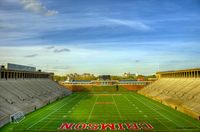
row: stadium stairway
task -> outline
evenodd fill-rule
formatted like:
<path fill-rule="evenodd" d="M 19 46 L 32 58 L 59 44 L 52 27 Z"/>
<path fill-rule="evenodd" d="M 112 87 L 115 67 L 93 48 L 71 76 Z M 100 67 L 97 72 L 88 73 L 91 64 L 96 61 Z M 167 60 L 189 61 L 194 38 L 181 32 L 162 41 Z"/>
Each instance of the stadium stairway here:
<path fill-rule="evenodd" d="M 191 116 L 197 119 L 200 119 L 200 78 L 162 78 L 158 80 L 151 84 L 150 84 L 138 92 L 139 93 L 146 96 L 158 101 L 173 108 L 178 110 Z"/>
<path fill-rule="evenodd" d="M 49 103 L 54 101 L 59 98 L 61 98 L 70 94 L 71 94 L 71 91 L 59 85 L 55 82 L 49 79 L 20 79 L 14 80 L 16 79 L 10 79 L 6 80 L 4 79 L 0 79 L 0 127 L 1 127 L 10 121 L 10 115 L 19 111 L 23 111 L 26 114 L 31 112 Z"/>

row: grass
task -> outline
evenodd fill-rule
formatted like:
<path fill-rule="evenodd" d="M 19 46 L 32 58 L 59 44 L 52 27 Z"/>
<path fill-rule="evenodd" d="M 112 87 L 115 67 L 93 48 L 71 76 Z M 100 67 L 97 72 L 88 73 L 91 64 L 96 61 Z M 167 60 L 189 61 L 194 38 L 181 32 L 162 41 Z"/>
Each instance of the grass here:
<path fill-rule="evenodd" d="M 58 101 L 36 111 L 26 116 L 26 118 L 17 124 L 9 124 L 0 129 L 0 131 L 6 132 L 17 131 L 15 132 L 22 131 L 58 131 L 58 129 L 62 123 L 121 123 L 134 122 L 138 123 L 145 122 L 150 123 L 154 127 L 152 131 L 200 131 L 200 122 L 186 115 L 175 110 L 134 92 L 85 92 L 79 93 L 77 92 Z"/>

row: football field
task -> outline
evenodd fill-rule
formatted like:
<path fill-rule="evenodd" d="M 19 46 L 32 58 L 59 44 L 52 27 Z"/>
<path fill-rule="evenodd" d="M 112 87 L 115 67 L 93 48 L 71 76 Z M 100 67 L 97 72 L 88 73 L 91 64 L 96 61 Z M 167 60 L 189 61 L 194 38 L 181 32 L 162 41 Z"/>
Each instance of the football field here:
<path fill-rule="evenodd" d="M 21 131 L 43 131 L 41 132 L 50 131 L 76 131 L 80 130 L 84 131 L 95 130 L 106 130 L 110 131 L 114 130 L 123 131 L 134 131 L 132 130 L 146 131 L 144 130 L 153 131 L 200 131 L 200 122 L 190 117 L 164 105 L 134 92 L 83 92 L 81 93 L 74 93 L 68 96 L 34 112 L 26 116 L 23 120 L 18 123 L 14 124 L 9 124 L 2 128 L 0 130 L 1 131 L 9 132 L 14 131 L 16 132 Z"/>

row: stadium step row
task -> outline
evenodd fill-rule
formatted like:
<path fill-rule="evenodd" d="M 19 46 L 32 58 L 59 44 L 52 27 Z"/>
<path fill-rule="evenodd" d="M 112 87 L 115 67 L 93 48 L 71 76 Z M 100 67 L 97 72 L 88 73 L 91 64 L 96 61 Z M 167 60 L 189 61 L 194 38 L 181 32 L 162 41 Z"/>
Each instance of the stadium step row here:
<path fill-rule="evenodd" d="M 20 79 L 14 80 L 16 79 L 10 79 L 6 80 L 2 79 L 0 82 L 0 127 L 4 125 L 5 123 L 9 122 L 9 116 L 18 111 L 23 111 L 24 113 L 28 113 L 35 110 L 49 103 L 50 102 L 52 102 L 58 98 L 71 94 L 71 91 L 62 87 L 53 81 L 49 79 Z"/>
<path fill-rule="evenodd" d="M 200 79 L 198 78 L 187 78 L 189 79 L 183 78 L 162 78 L 147 86 L 143 89 L 139 91 L 139 93 L 146 95 L 150 97 L 161 101 L 162 102 L 166 102 L 170 104 L 173 104 L 173 106 L 181 108 L 186 108 L 193 111 L 199 115 L 200 115 Z"/>

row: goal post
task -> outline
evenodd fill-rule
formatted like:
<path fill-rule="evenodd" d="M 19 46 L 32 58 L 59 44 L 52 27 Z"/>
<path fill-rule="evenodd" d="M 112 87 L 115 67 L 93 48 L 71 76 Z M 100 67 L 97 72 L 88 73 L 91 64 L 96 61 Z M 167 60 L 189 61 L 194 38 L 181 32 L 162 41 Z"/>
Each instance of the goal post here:
<path fill-rule="evenodd" d="M 24 112 L 20 111 L 19 111 L 11 115 L 10 116 L 10 122 L 13 123 L 18 123 L 25 118 Z"/>

